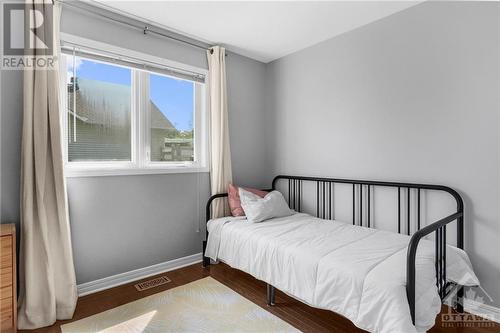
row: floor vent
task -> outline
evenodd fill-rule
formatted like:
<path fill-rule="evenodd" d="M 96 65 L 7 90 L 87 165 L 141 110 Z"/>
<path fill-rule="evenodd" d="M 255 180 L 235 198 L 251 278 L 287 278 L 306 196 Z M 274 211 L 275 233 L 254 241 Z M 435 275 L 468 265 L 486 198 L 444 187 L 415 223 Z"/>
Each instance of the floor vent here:
<path fill-rule="evenodd" d="M 137 290 L 138 291 L 142 291 L 150 289 L 171 282 L 169 278 L 165 276 L 161 276 L 161 277 L 150 280 L 136 284 L 134 286 Z"/>

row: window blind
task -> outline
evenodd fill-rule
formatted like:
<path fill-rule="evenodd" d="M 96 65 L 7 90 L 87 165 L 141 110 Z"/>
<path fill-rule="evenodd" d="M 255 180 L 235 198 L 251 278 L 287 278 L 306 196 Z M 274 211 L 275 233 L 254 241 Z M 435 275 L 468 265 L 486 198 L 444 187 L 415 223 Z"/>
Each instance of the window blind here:
<path fill-rule="evenodd" d="M 91 59 L 146 71 L 154 72 L 181 79 L 201 83 L 205 83 L 205 75 L 203 74 L 190 71 L 179 68 L 168 66 L 158 63 L 110 52 L 105 52 L 88 47 L 84 47 L 67 42 L 61 41 L 61 49 L 62 53 Z"/>

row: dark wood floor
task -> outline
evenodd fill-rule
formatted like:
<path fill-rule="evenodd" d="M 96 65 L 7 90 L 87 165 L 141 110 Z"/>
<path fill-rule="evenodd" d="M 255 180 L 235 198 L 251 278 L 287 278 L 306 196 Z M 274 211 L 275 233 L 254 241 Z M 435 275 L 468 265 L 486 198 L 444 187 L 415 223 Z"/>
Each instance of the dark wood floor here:
<path fill-rule="evenodd" d="M 141 292 L 136 291 L 133 285 L 138 282 L 131 283 L 93 294 L 81 297 L 78 302 L 73 321 L 119 306 L 137 299 L 191 282 L 207 276 L 211 276 L 256 304 L 264 308 L 304 332 L 336 332 L 340 333 L 365 332 L 355 327 L 348 319 L 331 312 L 312 308 L 293 299 L 280 292 L 276 294 L 276 305 L 272 307 L 266 306 L 266 291 L 265 284 L 242 272 L 231 268 L 223 264 L 213 265 L 206 269 L 202 268 L 200 263 L 162 274 L 167 276 L 173 281 L 167 284 Z M 430 332 L 435 333 L 475 333 L 500 332 L 500 324 L 489 322 L 485 325 L 490 327 L 466 327 L 444 327 L 439 320 Z M 53 326 L 32 331 L 18 331 L 21 332 L 54 333 L 60 332 L 60 325 L 71 321 L 59 321 Z M 447 307 L 443 305 L 443 311 L 448 311 Z"/>

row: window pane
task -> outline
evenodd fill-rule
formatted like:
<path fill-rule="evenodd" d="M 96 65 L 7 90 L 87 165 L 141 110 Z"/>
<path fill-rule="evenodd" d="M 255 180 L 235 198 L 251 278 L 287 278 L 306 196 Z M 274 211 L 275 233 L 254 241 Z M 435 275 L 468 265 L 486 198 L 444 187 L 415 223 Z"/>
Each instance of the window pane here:
<path fill-rule="evenodd" d="M 68 123 L 68 161 L 131 161 L 131 70 L 126 68 L 78 57 L 67 56 Z"/>
<path fill-rule="evenodd" d="M 150 98 L 149 102 L 151 138 L 150 159 L 155 162 L 162 161 L 194 161 L 194 128 L 193 124 L 195 103 L 194 92 L 194 83 L 165 76 L 150 74 L 149 79 Z"/>

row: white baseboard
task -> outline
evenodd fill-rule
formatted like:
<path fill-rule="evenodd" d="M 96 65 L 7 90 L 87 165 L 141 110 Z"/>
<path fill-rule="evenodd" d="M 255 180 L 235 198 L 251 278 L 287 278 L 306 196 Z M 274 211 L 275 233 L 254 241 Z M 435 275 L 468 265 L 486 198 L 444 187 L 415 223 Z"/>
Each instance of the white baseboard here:
<path fill-rule="evenodd" d="M 481 303 L 471 299 L 464 299 L 464 309 L 466 312 L 492 320 L 500 324 L 500 308 L 495 307 L 487 304 Z"/>
<path fill-rule="evenodd" d="M 472 299 L 464 298 L 464 311 L 468 313 L 482 317 L 497 322 L 495 323 L 500 323 L 500 308 L 495 307 L 484 303 L 478 302 Z M 451 306 L 451 301 L 454 296 L 449 296 L 444 300 L 444 304 Z"/>
<path fill-rule="evenodd" d="M 165 262 L 119 274 L 88 282 L 77 285 L 78 295 L 83 296 L 114 287 L 151 276 L 166 272 L 194 264 L 202 261 L 202 253 L 198 253 L 196 254 L 176 259 Z"/>

